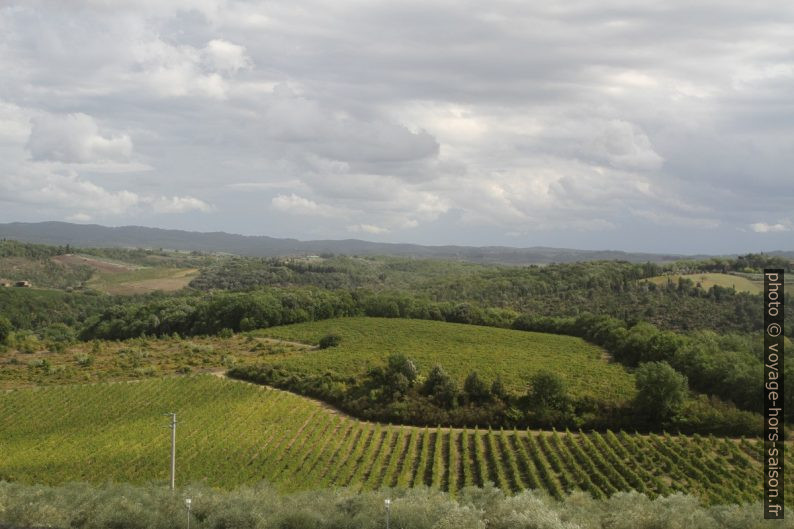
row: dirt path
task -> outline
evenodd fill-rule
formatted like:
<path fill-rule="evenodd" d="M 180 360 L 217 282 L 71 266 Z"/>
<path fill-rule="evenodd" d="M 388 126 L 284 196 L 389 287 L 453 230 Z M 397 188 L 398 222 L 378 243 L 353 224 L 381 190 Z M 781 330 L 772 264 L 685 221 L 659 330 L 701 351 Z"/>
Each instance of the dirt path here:
<path fill-rule="evenodd" d="M 267 343 L 276 344 L 291 345 L 300 348 L 308 350 L 315 350 L 320 348 L 317 346 L 305 343 L 299 342 L 280 339 L 268 337 L 257 337 L 258 339 Z"/>

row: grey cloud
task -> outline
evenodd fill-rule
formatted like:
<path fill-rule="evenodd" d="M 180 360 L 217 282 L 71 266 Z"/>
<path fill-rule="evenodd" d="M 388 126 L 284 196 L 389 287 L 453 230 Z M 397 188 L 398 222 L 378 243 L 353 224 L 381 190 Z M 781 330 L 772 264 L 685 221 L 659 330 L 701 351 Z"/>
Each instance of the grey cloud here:
<path fill-rule="evenodd" d="M 99 161 L 126 161 L 132 156 L 133 145 L 129 136 L 125 134 L 105 136 L 100 133 L 98 125 L 92 117 L 81 113 L 62 115 L 43 115 L 33 119 L 31 132 L 27 145 L 34 160 L 49 160 L 81 163 Z"/>
<path fill-rule="evenodd" d="M 297 237 L 347 237 L 352 232 L 385 240 L 423 240 L 423 242 L 554 243 L 636 248 L 647 240 L 647 230 L 666 230 L 663 240 L 675 241 L 675 231 L 716 249 L 718 239 L 792 246 L 792 231 L 776 227 L 788 226 L 794 183 L 794 7 L 776 2 L 569 0 L 563 3 L 340 2 L 255 3 L 234 0 L 63 3 L 55 1 L 11 2 L 0 8 L 0 61 L 4 64 L 4 83 L 0 85 L 0 175 L 38 175 L 33 181 L 52 190 L 84 190 L 93 196 L 109 196 L 117 221 L 139 223 L 155 220 L 143 212 L 171 214 L 168 224 Z M 40 216 L 109 216 L 89 203 L 67 206 L 77 191 L 41 195 L 31 185 L 17 194 L 37 206 Z M 20 189 L 22 180 L 0 176 L 7 189 Z M 455 223 L 465 223 L 465 236 L 455 233 Z"/>

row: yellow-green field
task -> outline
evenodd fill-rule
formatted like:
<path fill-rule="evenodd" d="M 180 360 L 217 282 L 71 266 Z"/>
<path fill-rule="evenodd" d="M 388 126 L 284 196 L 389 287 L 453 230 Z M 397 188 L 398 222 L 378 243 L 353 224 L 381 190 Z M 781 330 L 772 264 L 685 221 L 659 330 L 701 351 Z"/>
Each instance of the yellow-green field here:
<path fill-rule="evenodd" d="M 730 274 L 714 273 L 699 273 L 697 274 L 673 275 L 666 275 L 653 277 L 646 280 L 661 286 L 666 285 L 670 280 L 673 284 L 677 285 L 679 278 L 684 278 L 692 280 L 695 284 L 706 290 L 715 285 L 728 288 L 733 288 L 738 292 L 747 292 L 753 294 L 761 293 L 763 290 L 763 282 L 757 281 L 753 281 L 747 278 Z"/>
<path fill-rule="evenodd" d="M 146 339 L 139 338 L 122 341 L 79 342 L 59 351 L 48 351 L 45 342 L 39 342 L 35 351 L 31 353 L 10 349 L 3 353 L 3 360 L 0 364 L 0 390 L 39 385 L 67 384 L 142 379 L 188 372 L 222 371 L 234 366 L 260 362 L 266 357 L 283 355 L 310 348 L 297 344 L 291 344 L 237 334 L 229 338 L 209 337 Z"/>
<path fill-rule="evenodd" d="M 90 288 L 111 294 L 125 295 L 140 294 L 157 291 L 176 291 L 187 287 L 191 280 L 199 274 L 198 269 L 155 267 L 149 268 L 142 267 L 133 270 L 117 271 L 97 271 L 94 275 L 85 285 Z"/>
<path fill-rule="evenodd" d="M 175 291 L 186 287 L 190 281 L 198 275 L 199 271 L 194 268 L 162 267 L 158 266 L 153 267 L 141 266 L 105 258 L 98 258 L 93 256 L 74 254 L 54 256 L 51 260 L 65 266 L 86 266 L 94 269 L 94 274 L 86 283 L 87 287 L 110 294 L 128 295 L 135 294 L 143 294 L 155 291 Z"/>
<path fill-rule="evenodd" d="M 168 478 L 170 439 L 166 412 L 177 412 L 177 483 L 201 482 L 227 488 L 267 480 L 283 491 L 339 486 L 368 489 L 425 485 L 455 494 L 462 486 L 492 482 L 507 492 L 538 487 L 557 497 L 580 488 L 599 498 L 632 488 L 653 496 L 680 491 L 696 494 L 705 503 L 749 502 L 761 500 L 761 446 L 760 442 L 683 436 L 631 435 L 621 432 L 591 433 L 539 432 L 387 426 L 353 420 L 317 402 L 293 394 L 208 375 L 193 375 L 126 383 L 122 382 L 12 390 L 0 394 L 0 480 L 52 484 L 78 480 L 99 483 L 110 480 L 135 483 L 164 482 Z"/>
<path fill-rule="evenodd" d="M 605 350 L 574 337 L 433 321 L 361 317 L 334 319 L 256 330 L 255 335 L 316 344 L 322 336 L 332 332 L 342 337 L 340 346 L 322 350 L 303 351 L 277 356 L 266 356 L 263 361 L 278 363 L 288 368 L 310 373 L 322 373 L 329 371 L 349 376 L 363 373 L 369 366 L 384 365 L 389 354 L 402 353 L 414 361 L 422 375 L 426 375 L 435 364 L 439 364 L 461 384 L 469 372 L 476 371 L 483 379 L 492 380 L 500 376 L 510 392 L 523 393 L 531 376 L 543 369 L 559 374 L 566 382 L 572 396 L 590 396 L 605 401 L 622 402 L 634 397 L 634 378 L 620 364 L 607 362 Z"/>

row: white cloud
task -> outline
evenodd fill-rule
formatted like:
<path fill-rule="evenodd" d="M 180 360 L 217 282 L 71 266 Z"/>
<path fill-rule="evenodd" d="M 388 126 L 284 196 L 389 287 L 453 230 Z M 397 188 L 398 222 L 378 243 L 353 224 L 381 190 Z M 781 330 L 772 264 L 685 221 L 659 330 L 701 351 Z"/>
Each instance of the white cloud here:
<path fill-rule="evenodd" d="M 271 200 L 271 204 L 274 210 L 293 214 L 326 217 L 345 217 L 347 214 L 346 210 L 325 204 L 321 204 L 314 201 L 294 194 L 287 195 L 279 194 Z"/>
<path fill-rule="evenodd" d="M 31 130 L 27 146 L 34 160 L 51 160 L 72 163 L 79 163 L 117 161 L 127 161 L 133 153 L 133 143 L 128 135 L 103 136 L 94 118 L 81 112 L 63 115 L 43 114 L 33 118 Z"/>
<path fill-rule="evenodd" d="M 235 73 L 242 69 L 250 69 L 252 66 L 252 61 L 248 56 L 244 47 L 222 39 L 213 39 L 207 45 L 204 50 L 204 54 L 211 67 L 220 72 L 226 72 Z"/>
<path fill-rule="evenodd" d="M 756 223 L 751 224 L 750 227 L 753 232 L 760 233 L 775 233 L 792 231 L 794 227 L 793 223 L 787 220 L 783 222 L 772 224 L 762 222 Z"/>
<path fill-rule="evenodd" d="M 347 226 L 347 230 L 354 233 L 381 234 L 386 233 L 390 230 L 379 226 L 368 224 L 358 224 L 356 225 Z"/>
<path fill-rule="evenodd" d="M 146 200 L 151 206 L 152 210 L 156 213 L 183 213 L 193 211 L 209 212 L 213 210 L 213 207 L 207 203 L 197 198 L 190 196 L 180 196 L 164 197 L 165 196 Z"/>
<path fill-rule="evenodd" d="M 56 208 L 68 211 L 90 212 L 107 215 L 120 215 L 139 205 L 141 201 L 139 194 L 127 190 L 111 191 L 81 177 L 74 170 L 61 173 L 51 172 L 44 166 L 33 166 L 16 175 L 5 176 L 0 181 L 0 188 L 5 195 L 23 203 Z"/>
<path fill-rule="evenodd" d="M 83 212 L 79 212 L 66 217 L 66 221 L 77 223 L 84 223 L 88 222 L 92 220 L 91 216 Z"/>

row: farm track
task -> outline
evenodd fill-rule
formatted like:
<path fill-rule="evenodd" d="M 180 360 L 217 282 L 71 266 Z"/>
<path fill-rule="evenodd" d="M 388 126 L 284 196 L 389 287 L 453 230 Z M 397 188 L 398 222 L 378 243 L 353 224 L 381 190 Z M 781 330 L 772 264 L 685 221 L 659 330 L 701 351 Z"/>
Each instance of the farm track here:
<path fill-rule="evenodd" d="M 210 484 L 228 488 L 265 479 L 286 491 L 307 489 L 335 484 L 367 489 L 421 484 L 456 494 L 463 486 L 491 482 L 512 492 L 538 486 L 556 497 L 580 488 L 599 498 L 634 488 L 653 496 L 679 491 L 694 493 L 707 503 L 744 502 L 761 498 L 760 443 L 754 439 L 728 443 L 722 438 L 614 433 L 550 432 L 393 426 L 357 421 L 321 403 L 283 391 L 225 378 L 218 373 L 153 379 L 132 383 L 108 383 L 15 390 L 0 397 L 0 450 L 5 455 L 0 462 L 0 479 L 28 482 L 57 483 L 79 479 L 98 482 L 108 480 L 142 482 L 167 478 L 168 437 L 162 412 L 178 412 L 178 479 L 184 482 L 206 480 Z"/>

